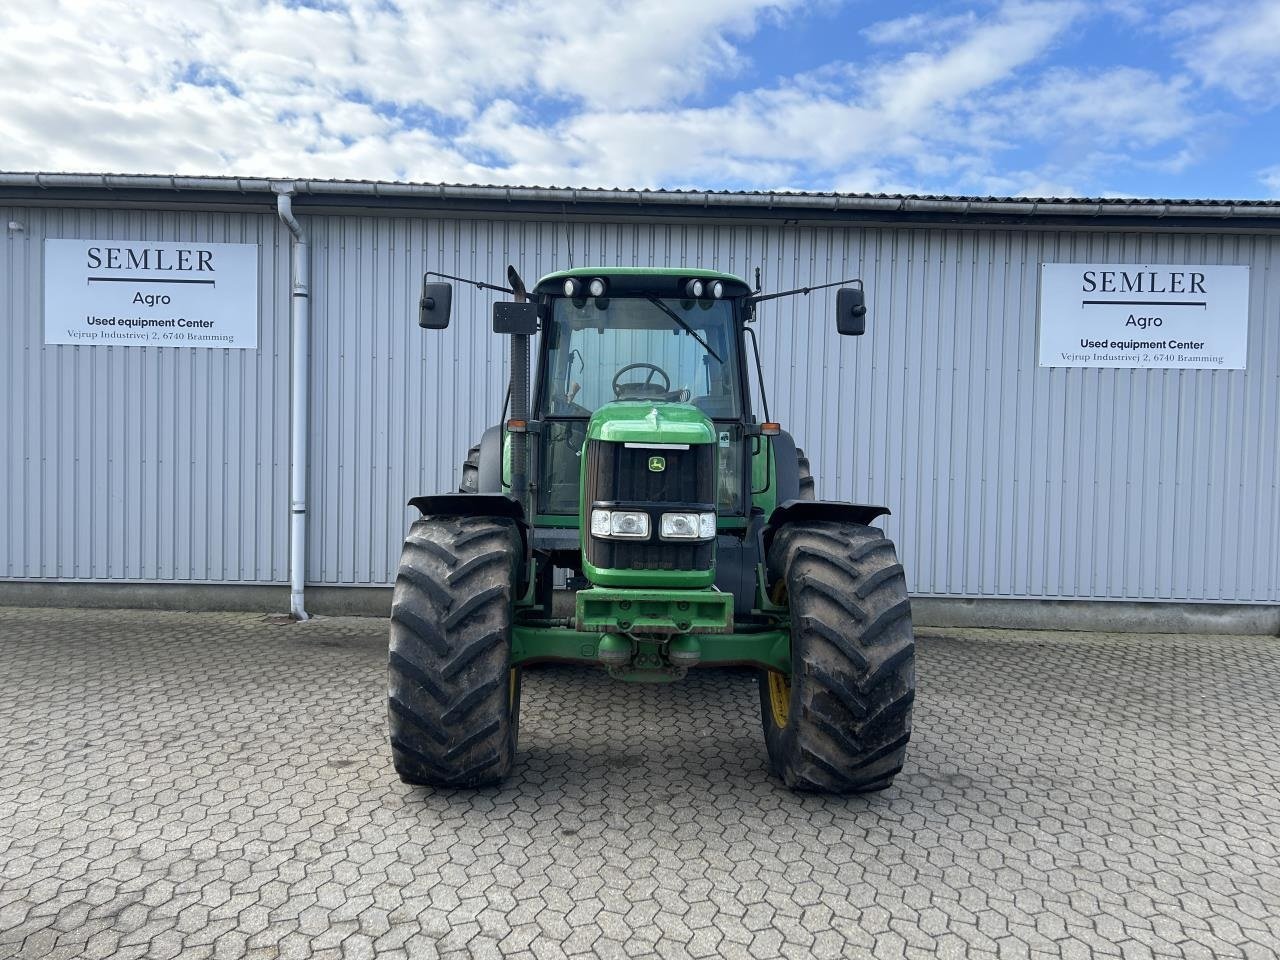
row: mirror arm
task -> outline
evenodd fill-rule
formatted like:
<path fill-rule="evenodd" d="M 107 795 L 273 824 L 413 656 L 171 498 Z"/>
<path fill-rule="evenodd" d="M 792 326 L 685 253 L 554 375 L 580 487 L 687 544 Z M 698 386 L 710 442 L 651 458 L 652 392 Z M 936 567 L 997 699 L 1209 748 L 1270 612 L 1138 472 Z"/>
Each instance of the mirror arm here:
<path fill-rule="evenodd" d="M 750 306 L 760 302 L 798 294 L 808 295 L 811 291 L 835 287 L 844 284 L 856 284 L 860 290 L 864 285 L 860 278 L 851 278 L 830 283 L 794 289 L 771 294 L 755 295 L 744 298 L 744 304 Z"/>
<path fill-rule="evenodd" d="M 479 289 L 487 289 L 505 293 L 517 293 L 513 288 L 499 286 L 476 280 L 451 275 L 435 271 L 426 271 L 423 276 L 435 276 L 454 281 L 467 284 L 472 285 Z"/>

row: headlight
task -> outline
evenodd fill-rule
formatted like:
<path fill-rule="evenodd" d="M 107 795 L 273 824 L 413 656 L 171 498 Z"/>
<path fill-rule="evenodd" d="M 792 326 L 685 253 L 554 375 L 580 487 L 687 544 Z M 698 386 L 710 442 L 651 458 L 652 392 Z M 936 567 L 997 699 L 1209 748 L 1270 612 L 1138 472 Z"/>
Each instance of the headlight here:
<path fill-rule="evenodd" d="M 717 514 L 713 512 L 709 512 L 700 514 L 700 537 L 703 539 L 714 539 L 716 535 L 717 525 Z"/>
<path fill-rule="evenodd" d="M 600 538 L 647 539 L 650 535 L 650 519 L 647 513 L 634 511 L 612 511 L 604 509 L 593 509 L 591 515 L 591 534 Z"/>
<path fill-rule="evenodd" d="M 662 513 L 660 520 L 660 538 L 665 539 L 679 539 L 702 540 L 714 539 L 716 532 L 716 514 L 712 512 L 705 513 L 683 512 Z"/>

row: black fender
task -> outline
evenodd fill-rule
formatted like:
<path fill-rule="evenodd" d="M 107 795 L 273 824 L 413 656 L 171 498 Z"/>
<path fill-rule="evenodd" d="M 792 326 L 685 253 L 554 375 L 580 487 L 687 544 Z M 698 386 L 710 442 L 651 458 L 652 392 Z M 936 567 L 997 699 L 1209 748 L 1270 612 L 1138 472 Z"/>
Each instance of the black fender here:
<path fill-rule="evenodd" d="M 773 537 L 780 528 L 788 524 L 830 521 L 869 525 L 879 517 L 892 514 L 886 506 L 866 505 L 835 501 L 790 499 L 779 504 L 770 515 L 762 535 L 764 555 L 767 556 Z"/>
<path fill-rule="evenodd" d="M 416 496 L 408 501 L 408 505 L 417 508 L 423 516 L 467 517 L 472 516 L 505 517 L 527 525 L 522 504 L 509 495 L 483 492 L 474 494 L 454 493 Z"/>
<path fill-rule="evenodd" d="M 479 462 L 478 492 L 482 494 L 495 494 L 502 492 L 502 463 L 503 429 L 501 425 L 495 425 L 485 430 L 480 443 Z"/>
<path fill-rule="evenodd" d="M 771 448 L 774 459 L 774 474 L 776 485 L 776 502 L 780 504 L 800 497 L 798 455 L 794 439 L 790 433 L 782 431 L 770 438 Z"/>

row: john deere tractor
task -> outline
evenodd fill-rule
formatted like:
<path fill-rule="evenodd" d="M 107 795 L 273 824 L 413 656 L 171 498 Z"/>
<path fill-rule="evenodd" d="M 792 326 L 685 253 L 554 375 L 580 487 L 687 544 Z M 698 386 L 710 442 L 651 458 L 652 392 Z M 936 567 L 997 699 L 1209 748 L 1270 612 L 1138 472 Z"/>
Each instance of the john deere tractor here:
<path fill-rule="evenodd" d="M 891 541 L 873 523 L 887 508 L 816 499 L 808 462 L 789 434 L 769 418 L 754 327 L 760 302 L 849 283 L 834 296 L 838 333 L 862 335 L 867 312 L 860 280 L 765 295 L 735 276 L 709 270 L 600 268 L 553 272 L 528 291 L 512 267 L 505 286 L 431 273 L 425 276 L 418 323 L 429 330 L 448 326 L 454 280 L 511 295 L 493 306 L 493 330 L 511 337 L 510 385 L 502 422 L 487 429 L 462 466 L 460 491 L 411 499 L 421 515 L 407 535 L 394 592 L 389 655 L 389 727 L 393 762 L 403 782 L 441 787 L 475 787 L 497 783 L 512 770 L 519 730 L 522 668 L 545 661 L 594 665 L 623 682 L 674 682 L 691 670 L 734 665 L 757 669 L 761 719 L 770 769 L 792 789 L 839 793 L 877 791 L 889 786 L 905 761 L 915 684 L 914 642 L 904 575 Z M 751 376 L 755 376 L 764 416 L 752 411 Z M 530 340 L 539 344 L 531 371 Z"/>

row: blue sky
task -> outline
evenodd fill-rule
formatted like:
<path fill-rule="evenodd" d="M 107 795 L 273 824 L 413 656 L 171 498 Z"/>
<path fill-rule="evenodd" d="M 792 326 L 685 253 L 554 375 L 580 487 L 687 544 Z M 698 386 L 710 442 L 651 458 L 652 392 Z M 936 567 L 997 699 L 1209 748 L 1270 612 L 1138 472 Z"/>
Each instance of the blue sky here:
<path fill-rule="evenodd" d="M 40 0 L 0 10 L 0 169 L 17 170 L 318 177 L 571 186 L 825 190 L 962 194 L 1280 198 L 1280 0 L 1202 3 L 1191 0 L 1024 0 L 879 4 L 854 0 L 655 0 L 601 4 L 572 0 L 224 0 L 160 9 L 121 0 Z"/>

